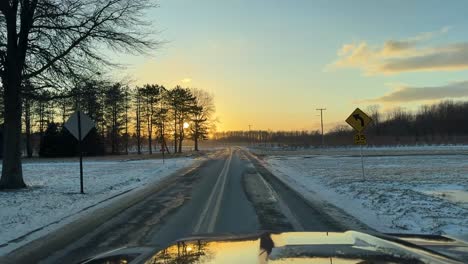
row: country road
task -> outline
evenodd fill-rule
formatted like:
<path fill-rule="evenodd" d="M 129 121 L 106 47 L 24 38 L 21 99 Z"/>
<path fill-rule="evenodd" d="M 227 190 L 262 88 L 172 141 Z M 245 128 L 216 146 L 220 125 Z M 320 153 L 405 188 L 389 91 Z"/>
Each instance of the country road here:
<path fill-rule="evenodd" d="M 27 245 L 7 255 L 6 259 L 12 263 L 75 263 L 89 256 L 116 248 L 131 246 L 147 246 L 162 248 L 178 239 L 199 234 L 241 234 L 254 233 L 260 230 L 295 231 L 342 231 L 343 229 L 327 216 L 322 214 L 320 209 L 314 207 L 273 177 L 245 148 L 227 148 L 210 155 L 199 167 L 182 175 L 172 175 L 173 179 L 167 181 L 163 187 L 153 191 L 143 199 L 109 218 L 104 223 L 92 228 L 85 233 L 61 234 L 68 239 L 61 239 L 60 234 L 45 239 L 33 247 Z"/>

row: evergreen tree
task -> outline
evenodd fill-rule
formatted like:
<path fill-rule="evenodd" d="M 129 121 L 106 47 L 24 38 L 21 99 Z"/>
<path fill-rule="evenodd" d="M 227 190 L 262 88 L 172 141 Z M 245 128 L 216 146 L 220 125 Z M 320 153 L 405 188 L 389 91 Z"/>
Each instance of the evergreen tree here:
<path fill-rule="evenodd" d="M 194 150 L 197 151 L 199 150 L 199 140 L 204 140 L 208 139 L 208 135 L 211 129 L 213 133 L 215 129 L 215 121 L 216 121 L 213 117 L 215 110 L 214 100 L 212 95 L 205 91 L 200 89 L 192 88 L 191 91 L 195 98 L 196 104 L 192 110 L 192 118 L 191 120 L 192 124 L 190 127 L 190 136 L 194 143 Z"/>
<path fill-rule="evenodd" d="M 122 130 L 124 129 L 125 121 L 125 95 L 124 86 L 119 83 L 115 83 L 107 88 L 105 93 L 104 104 L 104 116 L 107 124 L 108 136 L 110 140 L 111 149 L 111 153 L 115 154 L 119 153 L 121 142 L 120 142 Z"/>
<path fill-rule="evenodd" d="M 153 139 L 154 129 L 156 122 L 157 107 L 162 97 L 163 87 L 156 84 L 146 84 L 144 87 L 140 88 L 140 94 L 142 98 L 143 102 L 142 106 L 143 110 L 143 117 L 145 121 L 147 129 L 148 145 L 149 150 L 149 154 L 152 154 L 153 144 Z"/>
<path fill-rule="evenodd" d="M 196 98 L 188 88 L 184 88 L 177 86 L 171 90 L 167 91 L 167 96 L 168 104 L 171 110 L 174 124 L 173 128 L 174 134 L 174 153 L 181 153 L 183 141 L 185 137 L 184 124 L 185 122 L 189 122 L 196 106 Z"/>

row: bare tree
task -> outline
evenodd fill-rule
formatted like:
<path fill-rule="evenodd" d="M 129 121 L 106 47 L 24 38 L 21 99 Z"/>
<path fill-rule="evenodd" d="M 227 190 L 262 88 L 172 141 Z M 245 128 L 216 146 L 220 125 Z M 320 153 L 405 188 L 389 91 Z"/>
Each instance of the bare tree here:
<path fill-rule="evenodd" d="M 20 143 L 21 127 L 22 100 L 26 92 L 20 88 L 25 80 L 29 81 L 38 89 L 65 89 L 68 85 L 70 80 L 77 76 L 93 75 L 99 65 L 113 65 L 99 51 L 105 46 L 117 51 L 141 52 L 157 44 L 148 38 L 148 31 L 141 27 L 147 24 L 141 20 L 143 11 L 154 6 L 151 0 L 11 0 L 1 0 L 0 5 L 0 73 L 3 89 L 5 122 L 4 131 L 4 153 L 2 173 L 0 181 L 0 188 L 21 188 L 26 186 L 22 176 Z"/>
<path fill-rule="evenodd" d="M 30 158 L 33 156 L 32 143 L 31 144 L 32 124 L 32 107 L 33 101 L 31 98 L 27 97 L 23 100 L 24 117 L 25 131 L 26 149 L 27 157 Z M 28 89 L 29 90 L 33 88 L 27 83 L 23 84 L 25 85 L 24 90 Z"/>
<path fill-rule="evenodd" d="M 367 107 L 367 111 L 370 115 L 372 119 L 372 124 L 371 122 L 372 129 L 376 135 L 380 135 L 380 126 L 381 120 L 380 105 L 371 105 Z"/>

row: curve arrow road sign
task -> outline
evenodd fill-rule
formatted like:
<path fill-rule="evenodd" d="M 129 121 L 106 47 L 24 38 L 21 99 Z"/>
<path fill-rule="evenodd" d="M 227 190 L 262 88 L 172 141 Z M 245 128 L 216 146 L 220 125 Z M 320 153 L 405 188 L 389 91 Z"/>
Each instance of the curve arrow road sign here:
<path fill-rule="evenodd" d="M 361 124 L 361 127 L 364 127 L 364 119 L 359 115 L 361 114 L 354 114 L 353 116 L 356 121 L 359 120 Z"/>
<path fill-rule="evenodd" d="M 372 119 L 364 112 L 358 108 L 356 108 L 353 112 L 346 120 L 346 122 L 358 132 L 362 132 L 372 121 Z"/>

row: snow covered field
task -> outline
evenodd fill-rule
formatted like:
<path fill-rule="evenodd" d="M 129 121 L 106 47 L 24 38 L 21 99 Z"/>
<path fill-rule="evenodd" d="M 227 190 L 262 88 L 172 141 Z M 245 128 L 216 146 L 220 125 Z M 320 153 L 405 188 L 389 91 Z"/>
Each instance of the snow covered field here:
<path fill-rule="evenodd" d="M 108 199 L 136 188 L 141 187 L 150 182 L 158 181 L 181 168 L 191 165 L 195 159 L 191 158 L 175 158 L 166 160 L 164 165 L 161 160 L 153 159 L 122 161 L 84 161 L 84 183 L 85 195 L 79 193 L 80 189 L 79 174 L 79 165 L 77 161 L 71 162 L 45 162 L 41 161 L 23 164 L 24 179 L 30 188 L 26 190 L 4 192 L 0 192 L 0 256 L 29 240 L 30 238 L 20 239 L 19 243 L 8 243 L 11 241 L 27 234 L 36 229 L 46 228 L 35 233 L 30 237 L 35 238 L 39 235 L 48 232 L 75 217 L 85 209 L 98 204 Z"/>
<path fill-rule="evenodd" d="M 374 156 L 379 155 L 400 155 L 427 154 L 431 155 L 438 154 L 442 155 L 451 154 L 464 154 L 468 155 L 468 145 L 421 145 L 419 146 L 378 146 L 380 147 L 368 146 L 364 147 L 366 154 Z M 267 147 L 259 146 L 252 149 L 255 153 L 263 155 L 341 155 L 359 155 L 359 147 L 355 146 L 339 147 L 318 148 L 290 147 Z"/>
<path fill-rule="evenodd" d="M 375 154 L 365 158 L 366 181 L 362 177 L 360 156 L 351 156 L 342 154 L 352 154 L 348 149 L 343 152 L 336 149 L 332 151 L 334 155 L 327 153 L 320 155 L 316 153 L 305 155 L 303 151 L 295 156 L 293 151 L 285 155 L 278 155 L 273 152 L 268 155 L 267 151 L 263 151 L 267 165 L 274 174 L 290 182 L 294 188 L 303 193 L 307 197 L 317 196 L 332 203 L 348 212 L 373 228 L 383 232 L 449 234 L 455 235 L 468 234 L 468 156 L 463 153 L 467 148 L 462 147 L 455 151 L 455 155 L 440 155 L 448 148 L 440 148 L 431 147 L 419 149 L 410 148 L 406 152 L 404 148 L 373 148 L 372 151 L 365 150 L 365 154 Z M 411 155 L 400 155 L 406 153 L 411 153 Z M 359 154 L 357 149 L 353 154 Z M 385 156 L 386 151 L 391 155 Z"/>

